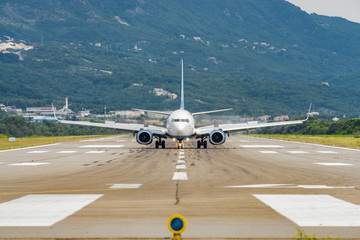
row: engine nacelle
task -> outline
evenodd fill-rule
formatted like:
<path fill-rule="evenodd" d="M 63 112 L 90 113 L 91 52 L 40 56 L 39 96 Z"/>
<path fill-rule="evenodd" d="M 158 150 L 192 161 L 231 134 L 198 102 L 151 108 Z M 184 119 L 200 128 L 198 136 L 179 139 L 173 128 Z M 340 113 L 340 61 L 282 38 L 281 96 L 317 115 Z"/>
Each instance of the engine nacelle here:
<path fill-rule="evenodd" d="M 147 130 L 143 130 L 139 131 L 136 135 L 136 141 L 140 144 L 147 145 L 151 144 L 153 140 L 153 136 L 151 132 Z"/>
<path fill-rule="evenodd" d="M 226 135 L 223 131 L 219 130 L 216 130 L 212 131 L 209 135 L 209 140 L 211 144 L 215 145 L 219 145 L 225 143 L 226 139 Z"/>

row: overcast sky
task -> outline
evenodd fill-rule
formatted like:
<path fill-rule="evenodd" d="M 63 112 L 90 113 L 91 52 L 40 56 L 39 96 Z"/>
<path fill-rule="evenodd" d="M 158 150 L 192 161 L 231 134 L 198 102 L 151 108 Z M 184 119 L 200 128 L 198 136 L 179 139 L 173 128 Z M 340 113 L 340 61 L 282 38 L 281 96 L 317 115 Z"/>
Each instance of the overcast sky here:
<path fill-rule="evenodd" d="M 347 19 L 351 21 L 360 23 L 360 0 L 286 0 L 292 3 L 297 6 L 298 6 L 303 10 L 309 13 L 315 13 L 319 15 L 334 16 L 338 16 Z"/>

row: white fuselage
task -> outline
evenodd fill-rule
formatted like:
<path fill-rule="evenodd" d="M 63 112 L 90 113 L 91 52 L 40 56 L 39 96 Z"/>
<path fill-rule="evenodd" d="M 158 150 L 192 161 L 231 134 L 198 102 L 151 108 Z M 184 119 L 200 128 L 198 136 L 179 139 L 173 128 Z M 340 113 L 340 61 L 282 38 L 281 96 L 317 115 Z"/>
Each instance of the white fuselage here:
<path fill-rule="evenodd" d="M 179 109 L 170 114 L 167 120 L 166 126 L 168 135 L 173 138 L 180 139 L 191 137 L 195 134 L 195 124 L 194 119 L 191 113 L 185 110 L 181 109 Z"/>

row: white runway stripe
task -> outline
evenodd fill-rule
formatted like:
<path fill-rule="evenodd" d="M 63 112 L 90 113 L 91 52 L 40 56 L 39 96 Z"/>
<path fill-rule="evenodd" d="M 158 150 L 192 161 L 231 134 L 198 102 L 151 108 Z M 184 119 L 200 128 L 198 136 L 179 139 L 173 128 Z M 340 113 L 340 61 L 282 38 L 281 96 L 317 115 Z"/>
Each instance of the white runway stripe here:
<path fill-rule="evenodd" d="M 179 156 L 179 159 L 184 159 L 186 157 L 184 156 Z"/>
<path fill-rule="evenodd" d="M 141 184 L 111 184 L 113 185 L 109 188 L 114 188 L 118 189 L 125 188 L 134 189 L 139 188 L 143 185 Z"/>
<path fill-rule="evenodd" d="M 269 154 L 275 154 L 279 152 L 274 151 L 259 151 L 260 153 Z"/>
<path fill-rule="evenodd" d="M 279 213 L 292 221 L 298 225 L 304 227 L 360 227 L 360 206 L 338 199 L 328 195 L 253 195 L 258 199 Z"/>
<path fill-rule="evenodd" d="M 77 152 L 78 151 L 60 151 L 55 153 L 64 154 L 69 154 Z"/>
<path fill-rule="evenodd" d="M 178 163 L 180 164 L 184 164 L 187 163 L 183 160 L 178 160 L 177 164 Z"/>
<path fill-rule="evenodd" d="M 85 153 L 92 154 L 100 154 L 106 152 L 104 151 L 89 151 Z"/>
<path fill-rule="evenodd" d="M 98 194 L 90 195 L 85 194 L 77 195 L 58 195 L 52 194 L 50 195 L 43 194 L 39 195 L 30 195 L 8 202 L 0 204 L 0 227 L 30 227 L 34 226 L 39 227 L 51 226 L 67 217 L 88 205 L 102 196 Z"/>
<path fill-rule="evenodd" d="M 240 145 L 240 147 L 247 148 L 283 148 L 283 146 L 277 145 Z"/>
<path fill-rule="evenodd" d="M 288 151 L 289 153 L 296 154 L 306 154 L 309 152 L 303 151 Z"/>
<path fill-rule="evenodd" d="M 26 153 L 35 154 L 39 154 L 48 152 L 50 151 L 31 151 Z"/>
<path fill-rule="evenodd" d="M 124 146 L 125 145 L 85 145 L 83 146 L 79 147 L 81 148 L 120 148 Z"/>
<path fill-rule="evenodd" d="M 225 188 L 280 188 L 287 187 L 291 186 L 289 187 L 294 187 L 294 185 L 290 184 L 255 184 L 251 185 L 246 185 L 230 186 L 225 186 Z"/>
<path fill-rule="evenodd" d="M 186 165 L 178 165 L 177 164 L 176 169 L 186 169 Z"/>
<path fill-rule="evenodd" d="M 188 180 L 187 173 L 185 172 L 174 172 L 174 174 L 172 180 Z"/>
<path fill-rule="evenodd" d="M 295 188 L 314 189 L 353 189 L 356 187 L 352 186 L 337 186 L 317 185 L 303 185 L 285 184 L 255 184 L 251 185 L 247 185 L 229 186 L 224 186 L 224 188 Z"/>
<path fill-rule="evenodd" d="M 329 154 L 337 154 L 337 152 L 333 151 L 317 151 L 318 153 Z"/>
<path fill-rule="evenodd" d="M 354 164 L 340 163 L 314 163 L 318 165 L 331 166 L 351 166 Z"/>
<path fill-rule="evenodd" d="M 30 162 L 28 163 L 22 163 L 8 164 L 10 166 L 33 166 L 46 165 L 50 163 L 36 163 Z"/>

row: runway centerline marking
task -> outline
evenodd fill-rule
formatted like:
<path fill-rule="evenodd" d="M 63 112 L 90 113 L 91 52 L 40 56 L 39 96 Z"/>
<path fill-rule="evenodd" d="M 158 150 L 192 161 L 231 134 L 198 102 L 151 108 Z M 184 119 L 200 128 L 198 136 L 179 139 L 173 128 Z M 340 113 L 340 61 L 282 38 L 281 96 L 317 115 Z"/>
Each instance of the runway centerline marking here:
<path fill-rule="evenodd" d="M 285 146 L 275 145 L 240 145 L 240 147 L 247 148 L 282 148 Z"/>
<path fill-rule="evenodd" d="M 314 163 L 314 164 L 326 166 L 351 166 L 354 164 L 340 163 Z"/>
<path fill-rule="evenodd" d="M 50 163 L 36 163 L 30 162 L 28 163 L 22 163 L 8 164 L 10 166 L 33 166 L 46 165 Z"/>
<path fill-rule="evenodd" d="M 176 169 L 186 169 L 186 165 L 178 165 L 177 164 Z"/>
<path fill-rule="evenodd" d="M 0 226 L 5 227 L 15 227 L 26 226 L 30 227 L 34 226 L 39 227 L 51 226 L 73 214 L 96 200 L 104 195 L 100 194 L 91 194 L 71 195 L 73 194 L 55 195 L 53 194 L 47 195 L 40 194 L 42 195 L 29 195 L 4 203 L 0 204 Z"/>
<path fill-rule="evenodd" d="M 328 195 L 259 195 L 255 194 L 254 197 L 261 201 L 285 217 L 302 227 L 360 227 L 360 206 L 333 197 Z"/>
<path fill-rule="evenodd" d="M 177 163 L 180 164 L 184 164 L 187 163 L 183 160 L 178 160 Z"/>
<path fill-rule="evenodd" d="M 120 148 L 124 146 L 125 145 L 85 145 L 83 146 L 79 147 L 81 148 Z"/>
<path fill-rule="evenodd" d="M 174 174 L 172 180 L 188 180 L 188 177 L 186 172 L 174 172 Z"/>
<path fill-rule="evenodd" d="M 179 159 L 184 159 L 186 157 L 184 156 L 179 156 Z"/>

